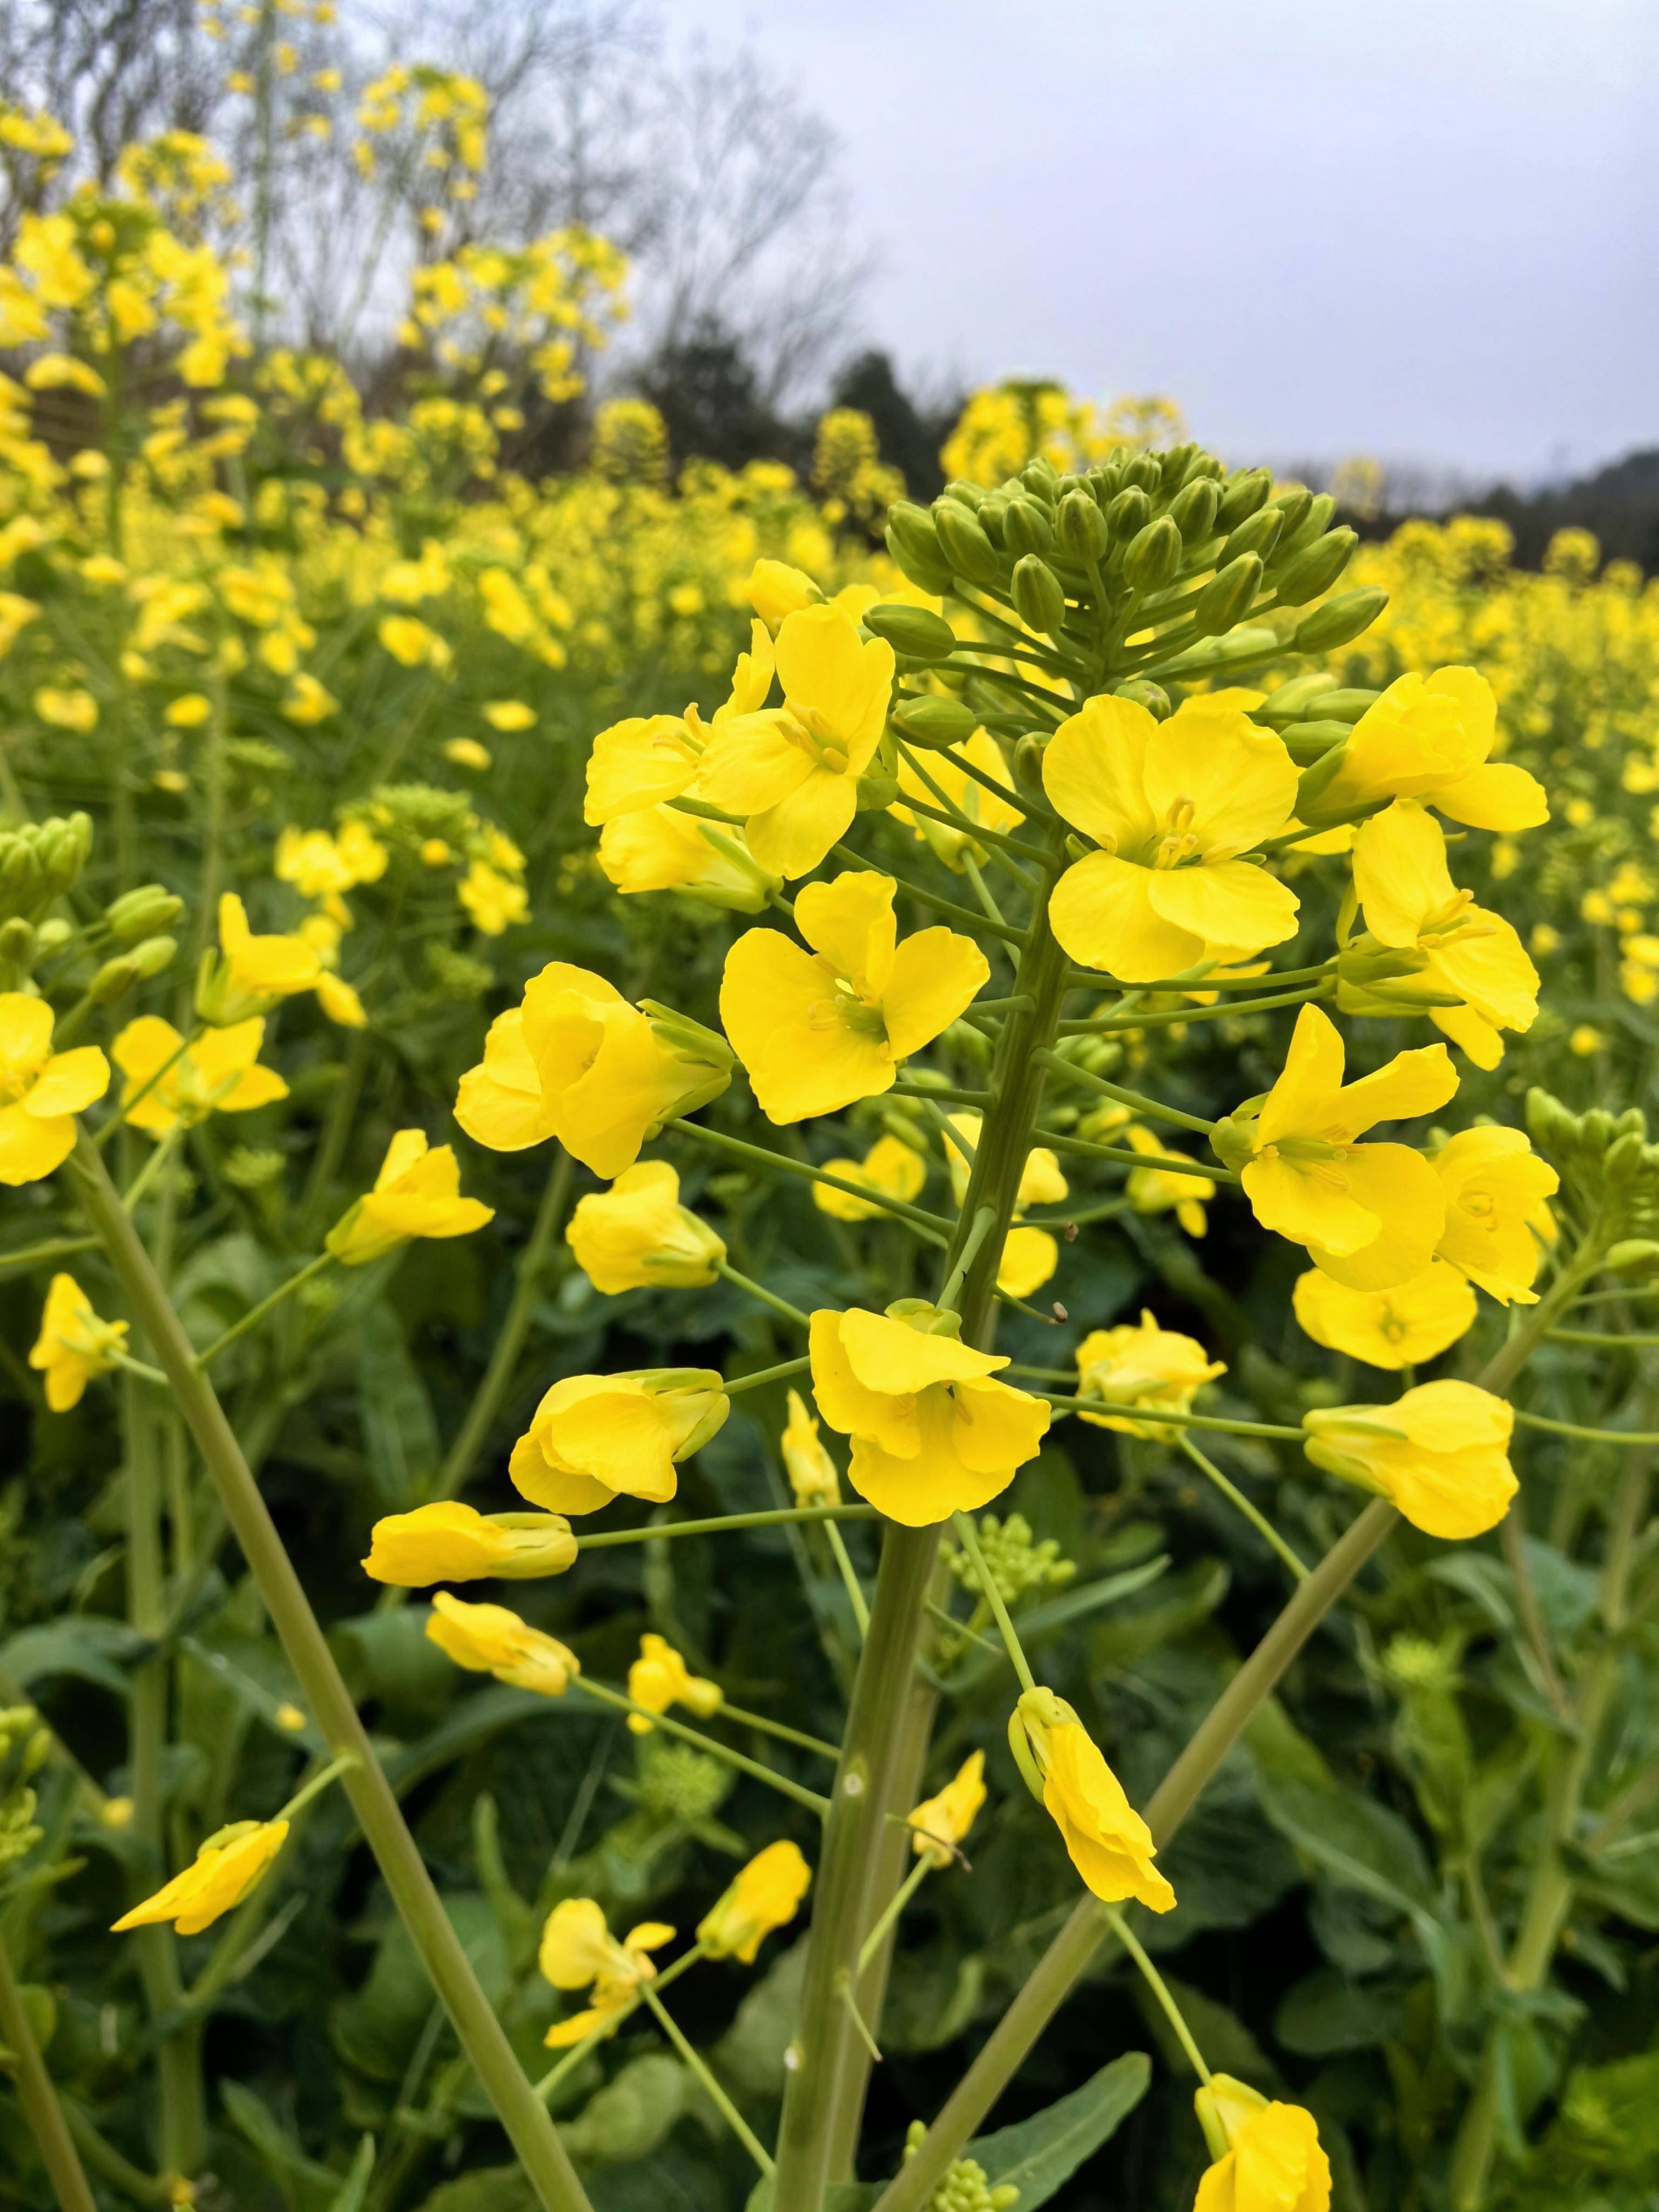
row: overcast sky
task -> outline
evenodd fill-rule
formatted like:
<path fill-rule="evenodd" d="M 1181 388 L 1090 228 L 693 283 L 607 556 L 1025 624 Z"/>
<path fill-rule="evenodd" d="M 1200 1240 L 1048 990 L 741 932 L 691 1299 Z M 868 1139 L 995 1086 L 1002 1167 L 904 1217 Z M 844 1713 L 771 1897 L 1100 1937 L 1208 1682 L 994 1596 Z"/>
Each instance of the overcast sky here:
<path fill-rule="evenodd" d="M 1091 395 L 1159 390 L 1182 402 L 1194 433 L 1230 454 L 1326 459 L 1348 453 L 1531 478 L 1659 443 L 1659 0 L 984 0 L 663 1 L 673 35 L 747 42 L 797 81 L 842 137 L 856 234 L 878 247 L 883 264 L 866 301 L 868 334 L 931 381 L 1046 372 Z"/>

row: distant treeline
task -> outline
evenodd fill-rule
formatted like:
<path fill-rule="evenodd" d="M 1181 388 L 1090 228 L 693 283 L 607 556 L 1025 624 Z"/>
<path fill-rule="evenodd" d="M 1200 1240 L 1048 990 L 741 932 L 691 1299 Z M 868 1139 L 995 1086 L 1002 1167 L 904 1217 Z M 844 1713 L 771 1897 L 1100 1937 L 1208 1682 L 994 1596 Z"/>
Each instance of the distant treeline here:
<path fill-rule="evenodd" d="M 1649 576 L 1659 573 L 1659 446 L 1638 450 L 1584 477 L 1531 494 L 1522 494 L 1503 484 L 1477 496 L 1459 499 L 1446 510 L 1492 516 L 1502 520 L 1515 535 L 1514 565 L 1537 569 L 1552 538 L 1563 528 L 1581 527 L 1595 535 L 1604 560 L 1634 561 Z M 1397 509 L 1386 503 L 1381 511 L 1369 517 L 1349 517 L 1364 537 L 1384 538 L 1419 507 Z"/>

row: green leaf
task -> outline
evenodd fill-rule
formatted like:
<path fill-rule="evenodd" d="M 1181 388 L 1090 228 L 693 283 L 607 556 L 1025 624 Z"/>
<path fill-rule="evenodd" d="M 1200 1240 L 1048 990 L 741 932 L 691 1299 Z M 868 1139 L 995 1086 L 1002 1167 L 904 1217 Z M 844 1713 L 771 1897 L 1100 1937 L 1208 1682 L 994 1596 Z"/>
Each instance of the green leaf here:
<path fill-rule="evenodd" d="M 326 2212 L 362 2212 L 369 2182 L 373 2176 L 376 2157 L 376 2147 L 374 2136 L 364 2135 L 343 2185 L 329 2203 Z"/>
<path fill-rule="evenodd" d="M 422 2202 L 417 2212 L 541 2212 L 538 2197 L 520 2166 L 515 2163 L 486 2168 L 477 2168 L 440 2185 Z"/>
<path fill-rule="evenodd" d="M 596 2093 L 575 2118 L 560 2124 L 558 2132 L 572 2160 L 580 2167 L 645 2158 L 658 2148 L 687 2109 L 695 2086 L 684 2065 L 665 2051 L 654 2051 L 631 2061 Z"/>
<path fill-rule="evenodd" d="M 1103 1671 L 1121 1667 L 1145 1652 L 1182 1635 L 1212 1613 L 1227 1593 L 1231 1579 L 1228 1567 L 1218 1561 L 1200 1560 L 1167 1581 L 1160 1604 L 1095 1626 L 1088 1641 L 1091 1669 Z"/>
<path fill-rule="evenodd" d="M 404 1510 L 416 1504 L 441 1459 L 441 1446 L 436 1422 L 424 1383 L 408 1348 L 398 1316 L 384 1300 L 368 1309 L 358 1331 L 358 1399 L 371 1483 L 376 1497 L 387 1511 Z"/>
<path fill-rule="evenodd" d="M 21 1688 L 53 1675 L 67 1675 L 88 1681 L 124 1698 L 130 1692 L 130 1670 L 149 1648 L 145 1639 L 123 1623 L 97 1616 L 74 1615 L 21 1631 L 0 1647 L 0 1671 Z"/>
<path fill-rule="evenodd" d="M 329 2016 L 331 2038 L 342 2059 L 373 2080 L 392 2081 L 401 2079 L 414 2045 L 436 2003 L 428 1974 L 401 1920 L 393 1920 L 382 1936 L 368 1975 L 362 1987 L 334 2005 Z M 507 1965 L 493 1910 L 484 1896 L 470 1892 L 448 1893 L 443 1899 L 445 1909 L 492 2004 L 500 2005 L 508 1981 Z"/>
<path fill-rule="evenodd" d="M 716 2073 L 741 2103 L 781 2094 L 784 2083 L 784 2053 L 793 2035 L 805 1960 L 804 1938 L 782 1953 L 743 1998 L 729 2028 L 710 2054 Z"/>
<path fill-rule="evenodd" d="M 325 2212 L 338 2191 L 340 2177 L 308 2157 L 259 2096 L 233 2079 L 225 2078 L 220 2087 L 228 2116 L 260 2160 L 288 2203 L 300 2208 L 300 2212 Z"/>
<path fill-rule="evenodd" d="M 1029 2119 L 970 2143 L 964 2155 L 980 2163 L 992 2188 L 1010 2185 L 1018 2188 L 1018 2212 L 1036 2212 L 1106 2141 L 1145 2095 L 1151 2079 L 1151 2063 L 1146 2053 L 1130 2052 L 1109 2063 L 1079 2087 Z"/>
<path fill-rule="evenodd" d="M 1274 2036 L 1282 2047 L 1304 2057 L 1322 2057 L 1373 2047 L 1399 2036 L 1403 2027 L 1403 2009 L 1392 1993 L 1360 1986 L 1331 1969 L 1319 1969 L 1292 1985 L 1281 2003 L 1274 2024 Z"/>

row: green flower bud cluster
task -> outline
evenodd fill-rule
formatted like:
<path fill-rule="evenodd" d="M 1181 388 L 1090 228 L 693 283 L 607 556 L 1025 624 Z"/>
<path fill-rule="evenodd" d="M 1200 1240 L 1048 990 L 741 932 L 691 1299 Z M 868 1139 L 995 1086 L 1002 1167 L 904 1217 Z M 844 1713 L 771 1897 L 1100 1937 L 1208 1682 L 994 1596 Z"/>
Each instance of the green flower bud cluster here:
<path fill-rule="evenodd" d="M 928 2199 L 928 2212 L 1012 2212 L 1018 2203 L 1020 2191 L 1012 2184 L 991 2187 L 981 2166 L 973 2159 L 960 2159 L 954 2162 Z M 905 2155 L 907 2161 L 917 2151 L 927 2132 L 921 2122 L 915 2122 L 907 2132 Z"/>
<path fill-rule="evenodd" d="M 493 972 L 487 964 L 438 941 L 431 941 L 425 949 L 424 962 L 433 988 L 441 998 L 464 1001 L 480 998 L 494 983 Z"/>
<path fill-rule="evenodd" d="M 33 1821 L 37 1797 L 28 1781 L 45 1761 L 51 1741 L 33 1709 L 23 1706 L 0 1710 L 0 1870 L 24 1856 L 41 1838 L 42 1831 Z"/>
<path fill-rule="evenodd" d="M 673 1742 L 655 1735 L 642 1740 L 637 1791 L 639 1808 L 656 1822 L 690 1825 L 706 1820 L 716 1812 L 730 1791 L 734 1777 L 722 1762 L 702 1753 L 689 1745 Z"/>
<path fill-rule="evenodd" d="M 0 919 L 38 920 L 52 901 L 68 891 L 77 881 L 90 854 L 93 832 L 90 817 L 79 811 L 67 818 L 53 817 L 40 823 L 28 823 L 0 832 Z"/>
<path fill-rule="evenodd" d="M 1063 1587 L 1076 1576 L 1076 1562 L 1061 1557 L 1058 1540 L 1050 1537 L 1036 1543 L 1027 1519 L 1017 1511 L 1001 1521 L 994 1513 L 982 1516 L 977 1527 L 981 1553 L 1003 1602 L 1011 1607 L 1033 1589 Z M 945 1554 L 955 1581 L 969 1592 L 978 1593 L 981 1588 L 977 1570 L 965 1553 L 951 1547 Z"/>
<path fill-rule="evenodd" d="M 464 794 L 427 785 L 412 783 L 379 786 L 363 799 L 354 803 L 345 811 L 345 818 L 358 820 L 378 840 L 395 850 L 416 855 L 433 839 L 448 844 L 459 857 L 479 826 Z"/>
<path fill-rule="evenodd" d="M 252 1193 L 268 1188 L 280 1177 L 285 1166 L 284 1157 L 279 1151 L 238 1146 L 223 1158 L 222 1171 L 233 1187 Z"/>
<path fill-rule="evenodd" d="M 1347 738 L 1352 725 L 1381 695 L 1375 690 L 1340 686 L 1338 678 L 1326 672 L 1312 672 L 1279 686 L 1251 714 L 1251 719 L 1282 735 L 1293 759 L 1303 767 L 1311 765 Z"/>
<path fill-rule="evenodd" d="M 1659 1146 L 1648 1142 L 1646 1117 L 1635 1107 L 1618 1115 L 1599 1107 L 1577 1115 L 1550 1094 L 1535 1086 L 1528 1091 L 1526 1104 L 1527 1127 L 1535 1146 L 1557 1168 L 1569 1193 L 1579 1203 L 1589 1225 L 1586 1241 L 1603 1249 L 1603 1264 L 1617 1269 L 1650 1267 L 1659 1261 Z"/>
<path fill-rule="evenodd" d="M 1352 529 L 1334 527 L 1334 501 L 1296 485 L 1275 492 L 1267 470 L 1225 471 L 1217 458 L 1188 443 L 1164 453 L 1124 450 L 1079 474 L 1061 475 L 1041 456 L 995 489 L 956 480 L 927 508 L 902 500 L 890 509 L 886 543 L 898 565 L 922 590 L 1011 608 L 1028 638 L 1042 641 L 1052 671 L 1099 686 L 1101 647 L 1140 687 L 1132 693 L 1155 713 L 1170 711 L 1167 682 L 1257 666 L 1291 650 L 1329 652 L 1358 635 L 1381 610 L 1385 595 L 1370 589 L 1344 593 L 1298 620 L 1292 612 L 1323 597 L 1339 580 L 1358 543 Z M 1024 732 L 1017 707 L 983 671 L 962 700 L 931 690 L 900 698 L 894 720 L 908 741 L 940 746 L 961 741 L 977 722 L 1014 738 Z M 890 605 L 871 609 L 866 626 L 894 644 L 905 672 L 951 670 L 957 644 L 947 623 L 926 611 Z M 1327 732 L 1302 733 L 1308 758 L 1337 740 Z M 1340 711 L 1325 719 L 1345 725 L 1353 716 Z"/>

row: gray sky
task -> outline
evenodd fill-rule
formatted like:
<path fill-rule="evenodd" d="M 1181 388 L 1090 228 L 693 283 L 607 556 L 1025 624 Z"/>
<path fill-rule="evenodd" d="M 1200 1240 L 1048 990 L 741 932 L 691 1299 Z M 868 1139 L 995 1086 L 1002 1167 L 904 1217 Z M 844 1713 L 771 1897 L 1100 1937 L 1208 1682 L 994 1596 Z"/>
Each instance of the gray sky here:
<path fill-rule="evenodd" d="M 1311 459 L 1364 452 L 1386 459 L 1530 478 L 1659 442 L 1659 0 L 844 0 L 757 7 L 753 0 L 663 0 L 672 33 L 749 43 L 796 80 L 843 138 L 855 234 L 883 256 L 866 306 L 868 334 L 931 380 L 1048 372 L 1091 395 L 1162 390 L 1184 405 L 1193 433 L 1230 454 Z"/>

